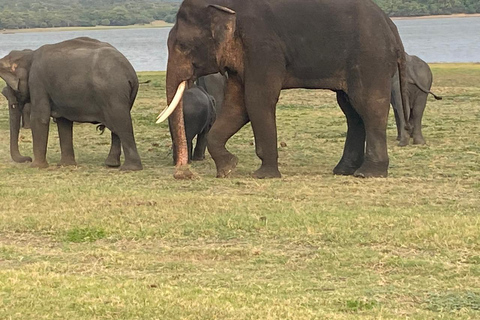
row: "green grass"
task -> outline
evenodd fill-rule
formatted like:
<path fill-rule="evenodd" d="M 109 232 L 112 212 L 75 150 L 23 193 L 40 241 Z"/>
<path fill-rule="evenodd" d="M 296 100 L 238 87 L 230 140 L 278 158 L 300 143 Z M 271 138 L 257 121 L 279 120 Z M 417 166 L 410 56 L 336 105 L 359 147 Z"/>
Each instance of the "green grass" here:
<path fill-rule="evenodd" d="M 214 179 L 215 167 L 210 157 L 192 166 L 198 177 L 195 181 L 177 181 L 172 178 L 171 142 L 166 124 L 156 125 L 153 120 L 165 103 L 164 73 L 140 73 L 140 80 L 152 79 L 152 83 L 141 86 L 133 113 L 137 143 L 145 168 L 142 172 L 127 173 L 105 168 L 103 162 L 109 150 L 110 134 L 98 135 L 93 125 L 75 125 L 74 136 L 78 167 L 56 167 L 60 154 L 56 127 L 52 124 L 47 158 L 52 166 L 42 171 L 10 160 L 8 144 L 8 111 L 1 99 L 0 117 L 0 319 L 423 319 L 480 319 L 480 64 L 436 64 L 431 66 L 435 77 L 433 91 L 444 97 L 442 101 L 429 100 L 424 119 L 425 146 L 397 147 L 395 139 L 396 131 L 392 113 L 388 128 L 390 164 L 389 178 L 383 179 L 362 179 L 334 176 L 330 173 L 342 154 L 346 123 L 333 94 L 327 91 L 291 90 L 282 93 L 277 114 L 280 157 L 281 180 L 253 180 L 249 175 L 260 165 L 254 151 L 252 131 L 248 125 L 230 140 L 229 147 L 241 159 L 238 168 L 229 179 Z M 20 144 L 23 154 L 31 156 L 31 133 L 23 130 Z"/>

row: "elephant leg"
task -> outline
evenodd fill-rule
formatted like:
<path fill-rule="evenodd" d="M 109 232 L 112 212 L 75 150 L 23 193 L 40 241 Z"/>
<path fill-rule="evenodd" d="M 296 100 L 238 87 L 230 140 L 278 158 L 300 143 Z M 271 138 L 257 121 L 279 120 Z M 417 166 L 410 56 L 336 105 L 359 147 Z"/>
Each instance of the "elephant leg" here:
<path fill-rule="evenodd" d="M 193 152 L 192 160 L 195 161 L 201 161 L 205 159 L 205 153 L 207 145 L 207 133 L 208 132 L 204 131 L 197 135 L 197 140 L 195 148 Z"/>
<path fill-rule="evenodd" d="M 375 86 L 367 87 L 356 91 L 359 95 L 351 100 L 353 106 L 363 120 L 365 131 L 365 155 L 364 160 L 360 168 L 359 167 L 353 174 L 358 177 L 386 177 L 388 174 L 388 168 L 389 162 L 387 150 L 387 143 L 386 132 L 389 108 L 389 98 L 390 90 L 388 81 L 383 82 L 384 86 L 379 78 L 380 84 L 374 82 Z M 357 146 L 357 148 L 363 147 L 363 143 Z"/>
<path fill-rule="evenodd" d="M 22 156 L 19 150 L 18 141 L 19 143 L 19 137 L 21 118 L 21 114 L 18 108 L 9 107 L 9 112 L 10 134 L 10 152 L 12 159 L 16 162 L 20 163 L 27 162 L 31 162 L 33 158 L 26 156 Z"/>
<path fill-rule="evenodd" d="M 121 141 L 118 135 L 113 132 L 111 132 L 111 147 L 108 155 L 105 161 L 105 166 L 115 168 L 120 166 L 121 164 L 120 160 L 121 152 Z"/>
<path fill-rule="evenodd" d="M 426 143 L 422 133 L 422 121 L 423 115 L 427 102 L 428 94 L 422 93 L 418 95 L 413 103 L 412 110 L 412 119 L 413 125 L 412 123 L 413 132 L 412 130 L 413 142 L 415 144 L 422 144 L 422 145 Z"/>
<path fill-rule="evenodd" d="M 250 119 L 254 135 L 256 153 L 262 162 L 260 168 L 253 173 L 253 177 L 261 179 L 266 178 L 280 178 L 281 174 L 278 168 L 277 128 L 276 127 L 276 107 L 282 86 L 283 77 L 279 75 L 277 71 L 271 72 L 265 71 L 265 78 L 261 78 L 256 74 L 251 76 L 252 79 L 245 85 L 245 102 L 248 115 Z M 264 85 L 266 79 L 268 79 L 268 86 Z M 259 90 L 263 86 L 264 90 Z"/>
<path fill-rule="evenodd" d="M 48 167 L 48 163 L 46 159 L 46 153 L 47 149 L 51 109 L 50 104 L 48 97 L 43 98 L 34 100 L 33 97 L 33 91 L 32 94 L 32 106 L 33 106 L 30 119 L 31 123 L 32 136 L 33 140 L 33 147 L 34 159 L 30 167 L 39 168 L 44 168 Z"/>
<path fill-rule="evenodd" d="M 350 102 L 349 98 L 345 92 L 339 91 L 337 94 L 337 100 L 341 109 L 345 115 L 347 120 L 347 135 L 344 148 L 344 151 L 341 159 L 332 172 L 338 175 L 353 175 L 358 168 L 360 168 L 364 161 L 365 145 L 365 127 L 362 119 Z"/>
<path fill-rule="evenodd" d="M 120 170 L 131 171 L 142 170 L 143 168 L 140 157 L 138 153 L 134 136 L 132 121 L 129 106 L 122 107 L 123 103 L 119 102 L 115 103 L 110 102 L 109 107 L 110 112 L 106 115 L 106 121 L 105 125 L 115 134 L 119 137 L 125 158 L 124 164 L 120 166 Z M 113 106 L 120 106 L 114 108 Z"/>
<path fill-rule="evenodd" d="M 75 166 L 76 164 L 73 145 L 73 122 L 67 119 L 63 118 L 57 118 L 56 120 L 58 131 L 60 143 L 61 155 L 61 159 L 58 165 L 63 166 Z"/>
<path fill-rule="evenodd" d="M 208 135 L 207 142 L 208 150 L 212 157 L 216 165 L 217 171 L 217 177 L 222 178 L 226 177 L 230 172 L 234 170 L 238 162 L 238 158 L 228 151 L 225 146 L 228 139 L 241 129 L 249 120 L 245 107 L 244 96 L 244 89 L 237 75 L 231 75 L 227 81 L 224 105 L 217 119 L 214 123 Z"/>

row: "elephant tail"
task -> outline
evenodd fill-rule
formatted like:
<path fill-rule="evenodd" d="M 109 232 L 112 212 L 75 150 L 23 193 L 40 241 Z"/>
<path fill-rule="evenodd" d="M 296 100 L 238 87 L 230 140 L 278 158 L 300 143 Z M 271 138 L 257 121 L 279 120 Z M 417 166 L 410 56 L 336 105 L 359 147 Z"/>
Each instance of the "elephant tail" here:
<path fill-rule="evenodd" d="M 403 46 L 399 37 L 398 36 L 399 45 L 400 47 L 397 52 L 397 65 L 399 73 L 399 79 L 401 98 L 404 115 L 405 121 L 405 128 L 407 131 L 411 131 L 411 127 L 409 123 L 410 113 L 410 108 L 409 101 L 407 95 L 407 76 L 406 55 Z"/>
<path fill-rule="evenodd" d="M 436 100 L 440 100 L 444 99 L 440 96 L 435 95 L 434 93 L 429 90 L 425 88 L 421 85 L 415 82 L 412 82 L 418 89 L 427 94 L 431 94 Z"/>

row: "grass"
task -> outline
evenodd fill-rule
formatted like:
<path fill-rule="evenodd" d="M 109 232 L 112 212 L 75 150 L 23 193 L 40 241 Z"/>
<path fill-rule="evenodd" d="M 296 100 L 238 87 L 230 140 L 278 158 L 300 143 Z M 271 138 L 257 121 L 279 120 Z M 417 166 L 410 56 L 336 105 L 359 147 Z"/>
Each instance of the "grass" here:
<path fill-rule="evenodd" d="M 254 152 L 252 131 L 248 125 L 230 140 L 229 147 L 241 160 L 231 179 L 214 179 L 215 169 L 211 159 L 191 165 L 199 178 L 193 181 L 174 181 L 169 139 L 167 124 L 154 125 L 155 116 L 165 104 L 164 73 L 139 73 L 140 80 L 152 79 L 150 84 L 142 85 L 133 112 L 137 143 L 145 168 L 142 172 L 127 173 L 106 169 L 102 164 L 109 150 L 109 134 L 98 135 L 93 125 L 75 125 L 74 136 L 78 167 L 56 167 L 60 153 L 56 128 L 52 124 L 47 157 L 51 166 L 44 170 L 31 169 L 27 164 L 15 164 L 10 160 L 8 144 L 8 109 L 3 107 L 0 114 L 0 319 L 407 319 L 478 319 L 480 315 L 480 128 L 480 64 L 433 64 L 434 91 L 445 98 L 441 101 L 429 100 L 424 119 L 425 146 L 397 147 L 395 139 L 396 131 L 392 112 L 388 130 L 390 163 L 390 176 L 385 179 L 361 179 L 333 176 L 330 172 L 342 154 L 346 123 L 333 94 L 327 91 L 293 90 L 283 92 L 278 107 L 278 130 L 282 179 L 259 181 L 248 176 L 260 165 Z M 24 155 L 32 155 L 30 133 L 22 130 L 21 149 Z"/>

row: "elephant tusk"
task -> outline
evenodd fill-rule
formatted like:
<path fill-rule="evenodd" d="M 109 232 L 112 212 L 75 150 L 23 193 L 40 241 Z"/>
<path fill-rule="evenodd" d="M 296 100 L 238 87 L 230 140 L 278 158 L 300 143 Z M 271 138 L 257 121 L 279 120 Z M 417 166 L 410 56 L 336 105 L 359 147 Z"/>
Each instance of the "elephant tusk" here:
<path fill-rule="evenodd" d="M 158 115 L 156 123 L 158 124 L 162 122 L 168 118 L 171 115 L 178 105 L 183 96 L 186 86 L 186 81 L 182 81 L 179 85 L 172 101 L 168 107 L 166 108 Z"/>

